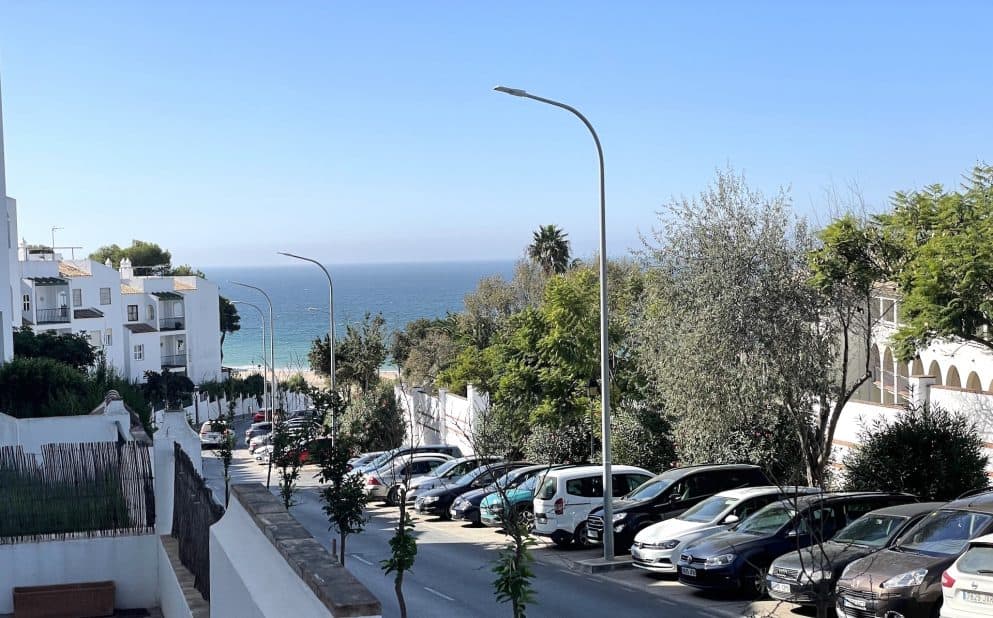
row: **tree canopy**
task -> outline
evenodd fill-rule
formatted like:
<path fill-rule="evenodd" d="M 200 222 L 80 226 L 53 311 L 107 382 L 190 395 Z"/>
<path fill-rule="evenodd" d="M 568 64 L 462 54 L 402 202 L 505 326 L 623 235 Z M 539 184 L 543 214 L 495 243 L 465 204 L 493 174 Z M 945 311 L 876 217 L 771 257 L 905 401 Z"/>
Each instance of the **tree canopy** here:
<path fill-rule="evenodd" d="M 37 334 L 27 327 L 14 330 L 14 354 L 19 357 L 34 358 L 40 357 L 49 358 L 66 364 L 80 371 L 85 371 L 96 363 L 97 353 L 88 336 L 74 333 L 59 334 L 52 331 L 44 331 Z"/>
<path fill-rule="evenodd" d="M 533 234 L 533 239 L 527 250 L 528 257 L 542 268 L 546 274 L 563 274 L 570 266 L 570 244 L 564 231 L 555 225 L 542 225 Z"/>

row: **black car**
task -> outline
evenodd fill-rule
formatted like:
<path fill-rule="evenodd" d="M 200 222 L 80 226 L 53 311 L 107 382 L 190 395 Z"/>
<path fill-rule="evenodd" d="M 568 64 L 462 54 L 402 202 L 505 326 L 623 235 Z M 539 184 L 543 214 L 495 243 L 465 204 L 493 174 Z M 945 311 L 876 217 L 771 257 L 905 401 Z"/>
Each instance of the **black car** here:
<path fill-rule="evenodd" d="M 770 481 L 760 467 L 746 464 L 706 464 L 670 469 L 646 482 L 627 495 L 613 501 L 613 523 L 615 553 L 626 553 L 638 532 L 649 525 L 677 516 L 701 501 L 720 492 L 742 487 L 771 485 Z M 587 518 L 587 540 L 591 543 L 601 543 L 604 526 L 602 513 L 603 507 L 596 507 Z"/>
<path fill-rule="evenodd" d="M 915 497 L 905 494 L 892 494 L 876 492 L 850 492 L 807 495 L 795 499 L 775 502 L 758 511 L 726 532 L 719 533 L 687 546 L 680 555 L 677 567 L 679 580 L 682 584 L 705 589 L 733 589 L 762 594 L 765 589 L 766 571 L 773 560 L 786 552 L 801 549 L 830 538 L 840 529 L 871 510 L 915 501 Z"/>
<path fill-rule="evenodd" d="M 833 605 L 834 587 L 843 570 L 848 564 L 890 545 L 899 540 L 902 534 L 918 523 L 922 518 L 941 507 L 943 502 L 905 504 L 874 510 L 856 520 L 820 545 L 784 554 L 772 562 L 766 579 L 769 595 L 774 599 L 805 605 L 814 605 L 820 602 L 829 602 Z"/>
<path fill-rule="evenodd" d="M 449 514 L 452 519 L 468 521 L 474 524 L 480 524 L 480 505 L 485 497 L 497 491 L 497 483 L 506 490 L 513 489 L 538 474 L 549 469 L 549 465 L 529 465 L 525 464 L 521 467 L 511 470 L 495 481 L 484 487 L 466 492 L 456 498 L 449 509 Z"/>
<path fill-rule="evenodd" d="M 457 497 L 469 491 L 485 487 L 492 483 L 510 470 L 529 465 L 525 462 L 497 462 L 479 467 L 466 474 L 450 485 L 431 490 L 417 497 L 413 506 L 417 513 L 435 515 L 445 519 L 449 518 L 449 509 Z"/>
<path fill-rule="evenodd" d="M 967 548 L 969 539 L 993 532 L 993 492 L 987 492 L 947 503 L 921 520 L 892 546 L 853 562 L 844 569 L 836 585 L 836 604 L 839 616 L 903 616 L 907 618 L 929 618 L 936 615 L 942 602 L 942 574 Z"/>

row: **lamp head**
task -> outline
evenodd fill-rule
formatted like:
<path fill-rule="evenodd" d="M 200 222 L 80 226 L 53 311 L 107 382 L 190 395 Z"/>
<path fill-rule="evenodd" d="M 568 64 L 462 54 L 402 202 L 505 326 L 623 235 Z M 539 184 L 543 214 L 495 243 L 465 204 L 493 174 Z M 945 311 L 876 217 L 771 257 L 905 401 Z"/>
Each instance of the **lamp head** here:
<path fill-rule="evenodd" d="M 527 92 L 522 89 L 511 88 L 503 86 L 496 86 L 493 90 L 514 96 L 521 97 L 527 96 Z"/>

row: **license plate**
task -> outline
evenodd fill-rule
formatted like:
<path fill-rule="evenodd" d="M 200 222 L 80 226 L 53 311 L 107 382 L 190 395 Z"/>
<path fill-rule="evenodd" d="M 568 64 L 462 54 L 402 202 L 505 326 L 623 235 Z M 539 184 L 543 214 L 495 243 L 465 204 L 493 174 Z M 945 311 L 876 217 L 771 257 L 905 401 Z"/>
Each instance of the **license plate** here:
<path fill-rule="evenodd" d="M 789 584 L 776 582 L 772 582 L 770 585 L 771 590 L 777 592 L 788 594 L 791 593 L 791 587 Z"/>
<path fill-rule="evenodd" d="M 866 609 L 867 605 L 866 601 L 862 599 L 844 597 L 844 604 L 848 607 L 864 610 Z"/>
<path fill-rule="evenodd" d="M 962 593 L 962 598 L 968 602 L 986 605 L 993 605 L 993 596 L 987 593 L 967 591 L 963 590 Z"/>
<path fill-rule="evenodd" d="M 697 573 L 696 569 L 688 567 L 681 567 L 681 573 L 689 577 L 696 577 Z"/>

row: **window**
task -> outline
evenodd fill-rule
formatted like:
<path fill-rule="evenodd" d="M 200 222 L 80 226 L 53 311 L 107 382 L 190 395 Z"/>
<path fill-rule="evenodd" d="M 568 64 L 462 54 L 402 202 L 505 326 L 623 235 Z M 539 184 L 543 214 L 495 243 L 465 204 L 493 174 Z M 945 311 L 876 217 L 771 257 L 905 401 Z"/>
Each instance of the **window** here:
<path fill-rule="evenodd" d="M 30 312 L 31 308 L 31 298 L 29 294 L 25 294 L 22 298 L 22 309 L 26 312 Z"/>
<path fill-rule="evenodd" d="M 778 495 L 774 495 L 763 496 L 747 500 L 735 508 L 732 513 L 737 516 L 740 520 L 744 520 L 752 514 L 778 498 Z"/>
<path fill-rule="evenodd" d="M 138 305 L 127 305 L 127 311 L 128 321 L 131 322 L 138 321 Z"/>
<path fill-rule="evenodd" d="M 73 307 L 81 307 L 83 303 L 82 298 L 82 289 L 72 289 L 72 301 Z"/>
<path fill-rule="evenodd" d="M 148 305 L 147 306 L 147 315 L 146 319 L 149 321 L 153 321 L 155 318 L 155 310 L 154 305 L 150 304 Z"/>
<path fill-rule="evenodd" d="M 111 289 L 108 287 L 103 287 L 99 289 L 100 299 L 100 305 L 111 305 Z"/>
<path fill-rule="evenodd" d="M 134 353 L 134 360 L 144 360 L 144 344 L 139 344 L 134 346 L 133 355 Z"/>
<path fill-rule="evenodd" d="M 104 335 L 104 342 L 105 346 L 111 346 L 113 342 L 112 332 L 113 333 L 112 329 L 106 329 Z"/>
<path fill-rule="evenodd" d="M 603 488 L 602 477 L 597 476 L 595 477 L 587 477 L 568 480 L 566 483 L 566 492 L 571 495 L 586 497 L 603 497 Z"/>

